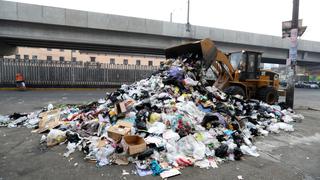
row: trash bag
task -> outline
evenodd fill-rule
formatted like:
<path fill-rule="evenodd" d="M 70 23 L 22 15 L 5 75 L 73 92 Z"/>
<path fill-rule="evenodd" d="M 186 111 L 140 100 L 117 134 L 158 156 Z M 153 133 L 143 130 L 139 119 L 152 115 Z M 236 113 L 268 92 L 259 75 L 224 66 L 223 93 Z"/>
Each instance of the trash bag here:
<path fill-rule="evenodd" d="M 65 141 L 67 137 L 66 138 L 66 133 L 67 132 L 56 129 L 51 129 L 47 136 L 47 146 L 53 146 Z"/>
<path fill-rule="evenodd" d="M 154 149 L 150 148 L 146 150 L 138 155 L 138 160 L 144 160 L 149 157 L 154 153 Z"/>
<path fill-rule="evenodd" d="M 228 156 L 228 145 L 224 144 L 223 144 L 216 149 L 215 150 L 215 156 L 222 158 L 224 158 Z"/>
<path fill-rule="evenodd" d="M 219 117 L 213 113 L 209 113 L 211 112 L 207 113 L 206 113 L 201 123 L 201 125 L 207 129 L 207 130 L 211 128 L 214 128 L 220 125 Z"/>
<path fill-rule="evenodd" d="M 3 124 L 7 124 L 10 120 L 10 119 L 8 116 L 4 116 L 0 115 L 0 125 Z"/>
<path fill-rule="evenodd" d="M 158 113 L 151 113 L 149 118 L 148 122 L 152 124 L 159 121 L 161 117 L 162 116 Z"/>
<path fill-rule="evenodd" d="M 243 155 L 243 154 L 240 148 L 236 147 L 233 152 L 234 156 L 234 159 L 237 160 L 241 160 L 241 158 Z"/>
<path fill-rule="evenodd" d="M 115 148 L 111 145 L 109 144 L 104 147 L 99 148 L 99 149 L 95 155 L 97 162 L 97 166 L 100 167 L 104 166 L 110 163 L 109 156 L 113 154 L 115 150 Z"/>
<path fill-rule="evenodd" d="M 163 134 L 164 130 L 165 132 L 166 126 L 164 123 L 160 122 L 156 122 L 154 123 L 148 128 L 148 132 L 152 134 Z"/>
<path fill-rule="evenodd" d="M 147 110 L 143 109 L 144 110 L 139 111 L 136 116 L 135 122 L 136 126 L 137 129 L 142 130 L 147 130 L 147 128 L 146 123 L 149 118 L 149 112 Z"/>
<path fill-rule="evenodd" d="M 196 141 L 196 140 L 192 135 L 188 135 L 188 136 L 181 138 L 178 142 L 178 144 L 179 152 L 185 155 L 192 157 L 197 160 L 203 159 L 205 156 L 205 145 L 201 142 Z"/>
<path fill-rule="evenodd" d="M 257 150 L 256 146 L 254 146 L 250 147 L 246 145 L 242 145 L 240 148 L 243 154 L 250 155 L 256 157 L 260 156 L 259 155 L 257 152 Z"/>
<path fill-rule="evenodd" d="M 76 143 L 72 142 L 74 143 L 68 142 L 67 149 L 68 151 L 64 153 L 64 157 L 69 157 L 70 154 L 74 152 L 77 146 L 76 147 Z"/>
<path fill-rule="evenodd" d="M 67 130 L 66 135 L 68 142 L 72 143 L 76 143 L 77 144 L 81 139 L 79 135 L 80 134 L 78 134 L 74 132 L 68 131 Z"/>
<path fill-rule="evenodd" d="M 10 119 L 14 119 L 15 120 L 21 117 L 25 117 L 29 114 L 23 113 L 15 113 L 17 112 L 14 113 L 10 115 L 9 116 Z"/>

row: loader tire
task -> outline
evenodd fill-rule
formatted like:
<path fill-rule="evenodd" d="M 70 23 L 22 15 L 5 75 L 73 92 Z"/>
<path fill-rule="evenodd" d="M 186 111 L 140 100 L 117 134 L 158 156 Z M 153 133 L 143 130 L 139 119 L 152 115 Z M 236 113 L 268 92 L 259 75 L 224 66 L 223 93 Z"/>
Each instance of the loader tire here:
<path fill-rule="evenodd" d="M 244 89 L 238 86 L 231 86 L 227 87 L 224 91 L 226 94 L 231 95 L 240 95 L 245 98 L 245 91 L 243 90 Z"/>
<path fill-rule="evenodd" d="M 274 88 L 270 87 L 264 87 L 266 88 L 261 88 L 258 92 L 257 97 L 258 99 L 263 101 L 269 104 L 273 104 L 277 102 L 278 102 L 279 97 L 278 93 Z"/>

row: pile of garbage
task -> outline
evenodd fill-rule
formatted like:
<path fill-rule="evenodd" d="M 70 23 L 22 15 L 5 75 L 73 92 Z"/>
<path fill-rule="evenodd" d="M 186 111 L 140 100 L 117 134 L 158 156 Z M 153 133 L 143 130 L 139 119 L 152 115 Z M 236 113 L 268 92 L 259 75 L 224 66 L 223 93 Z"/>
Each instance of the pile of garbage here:
<path fill-rule="evenodd" d="M 34 128 L 33 132 L 49 134 L 43 135 L 40 142 L 45 143 L 49 147 L 65 143 L 67 144 L 64 156 L 67 157 L 77 150 L 82 151 L 87 161 L 94 161 L 98 167 L 114 164 L 125 165 L 133 162 L 136 166 L 136 171 L 140 176 L 151 175 L 159 175 L 164 178 L 180 174 L 179 169 L 189 166 L 196 166 L 202 168 L 217 168 L 219 164 L 225 161 L 241 160 L 244 155 L 259 156 L 257 149 L 253 143 L 255 136 L 266 136 L 270 133 L 278 133 L 282 130 L 287 131 L 295 131 L 290 123 L 296 120 L 303 119 L 302 115 L 296 114 L 290 109 L 286 109 L 282 103 L 271 105 L 253 99 L 245 100 L 240 96 L 231 96 L 208 84 L 204 78 L 198 64 L 190 58 L 167 60 L 160 70 L 148 78 L 129 85 L 122 85 L 116 92 L 108 93 L 106 98 L 83 105 L 74 105 L 70 104 L 53 107 L 52 104 L 40 111 L 22 114 L 17 113 L 7 116 L 0 116 L 0 126 L 5 126 L 11 128 L 22 126 Z"/>

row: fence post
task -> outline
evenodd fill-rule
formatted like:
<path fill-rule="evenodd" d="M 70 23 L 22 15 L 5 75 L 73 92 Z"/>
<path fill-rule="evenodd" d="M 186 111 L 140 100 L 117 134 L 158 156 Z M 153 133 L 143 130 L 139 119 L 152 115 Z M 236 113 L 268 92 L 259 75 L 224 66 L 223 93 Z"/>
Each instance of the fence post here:
<path fill-rule="evenodd" d="M 74 69 L 75 63 L 71 62 L 71 69 L 72 81 L 72 85 L 75 85 L 75 74 Z"/>
<path fill-rule="evenodd" d="M 4 84 L 3 83 L 2 80 L 4 71 L 3 68 L 3 58 L 0 58 L 0 85 Z"/>

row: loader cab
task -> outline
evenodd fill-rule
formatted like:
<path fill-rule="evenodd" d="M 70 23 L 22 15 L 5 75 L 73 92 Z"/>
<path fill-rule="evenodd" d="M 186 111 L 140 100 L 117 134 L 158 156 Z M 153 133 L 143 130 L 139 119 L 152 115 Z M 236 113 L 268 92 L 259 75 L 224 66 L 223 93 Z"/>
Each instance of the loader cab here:
<path fill-rule="evenodd" d="M 247 51 L 241 51 L 239 52 L 235 52 L 230 54 L 229 57 L 230 62 L 232 66 L 239 74 L 239 80 L 242 81 L 249 79 L 259 79 L 260 75 L 261 75 L 260 66 L 262 53 L 261 52 Z"/>

